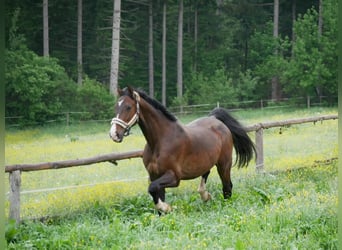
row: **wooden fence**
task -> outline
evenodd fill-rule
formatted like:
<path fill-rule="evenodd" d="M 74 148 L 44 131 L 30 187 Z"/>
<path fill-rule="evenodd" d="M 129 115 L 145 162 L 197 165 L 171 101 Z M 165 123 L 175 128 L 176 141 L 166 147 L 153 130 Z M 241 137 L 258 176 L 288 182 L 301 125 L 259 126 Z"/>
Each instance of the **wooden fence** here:
<path fill-rule="evenodd" d="M 5 172 L 9 173 L 9 185 L 10 183 L 9 198 L 10 205 L 9 212 L 9 218 L 15 220 L 18 224 L 20 221 L 20 197 L 21 175 L 21 171 L 35 171 L 52 169 L 56 169 L 93 164 L 107 161 L 115 164 L 119 160 L 142 157 L 143 152 L 142 150 L 133 151 L 124 153 L 114 153 L 87 158 L 82 159 L 40 163 L 36 164 L 23 164 L 9 165 L 5 167 Z M 296 124 L 321 122 L 325 120 L 331 120 L 338 119 L 338 115 L 323 115 L 325 116 L 311 117 L 307 118 L 286 120 L 281 121 L 258 123 L 244 128 L 248 132 L 255 131 L 255 141 L 257 153 L 256 162 L 256 172 L 264 172 L 264 161 L 263 138 L 263 130 L 268 128 L 289 126 Z"/>
<path fill-rule="evenodd" d="M 326 96 L 313 97 L 307 96 L 306 98 L 302 97 L 282 98 L 279 100 L 270 99 L 252 100 L 246 101 L 226 102 L 222 102 L 203 104 L 189 105 L 175 106 L 167 107 L 171 112 L 177 115 L 184 115 L 196 113 L 210 113 L 214 107 L 221 107 L 227 109 L 231 111 L 235 111 L 248 108 L 251 109 L 277 109 L 282 108 L 301 107 L 305 107 L 309 109 L 312 107 L 319 106 L 331 105 L 337 102 L 337 97 L 332 97 L 330 98 Z"/>
<path fill-rule="evenodd" d="M 221 107 L 233 111 L 249 108 L 250 109 L 273 109 L 297 107 L 304 107 L 308 108 L 318 106 L 327 106 L 336 105 L 338 98 L 337 96 L 324 96 L 314 97 L 306 96 L 308 97 L 303 97 L 281 98 L 280 100 L 266 99 L 244 101 L 228 102 L 222 102 L 191 105 L 173 106 L 168 107 L 169 111 L 176 115 L 184 115 L 197 113 L 198 114 L 209 113 L 216 107 Z M 53 118 L 44 122 L 44 124 L 58 123 L 65 122 L 67 126 L 74 122 L 111 122 L 107 119 L 96 120 L 87 118 L 88 115 L 92 115 L 90 111 L 81 112 L 79 111 L 66 111 L 68 112 L 55 113 Z M 22 127 L 20 120 L 24 119 L 24 116 L 19 115 L 15 116 L 6 116 L 5 118 L 7 127 Z M 39 123 L 30 122 L 28 125 L 32 126 L 39 125 Z"/>

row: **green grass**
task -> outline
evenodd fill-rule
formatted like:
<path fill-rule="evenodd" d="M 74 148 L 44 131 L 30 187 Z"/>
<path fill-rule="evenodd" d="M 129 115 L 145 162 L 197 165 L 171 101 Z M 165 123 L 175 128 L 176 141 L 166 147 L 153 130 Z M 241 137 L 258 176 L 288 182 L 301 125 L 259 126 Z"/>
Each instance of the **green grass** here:
<path fill-rule="evenodd" d="M 83 201 L 82 207 L 75 211 L 56 218 L 48 218 L 43 222 L 27 220 L 18 228 L 13 230 L 12 241 L 8 244 L 9 249 L 151 249 L 274 249 L 337 249 L 337 162 L 329 165 L 319 165 L 315 167 L 285 172 L 275 175 L 252 175 L 247 179 L 243 178 L 235 180 L 235 189 L 231 200 L 225 201 L 219 191 L 221 187 L 217 182 L 211 182 L 209 189 L 212 193 L 214 199 L 207 203 L 203 203 L 195 190 L 195 182 L 189 182 L 181 187 L 168 192 L 167 198 L 175 207 L 172 213 L 159 217 L 154 210 L 149 196 L 145 193 L 127 194 L 127 197 L 115 194 L 108 195 L 106 200 Z"/>
<path fill-rule="evenodd" d="M 22 173 L 22 191 L 80 185 L 94 185 L 34 193 L 25 193 L 21 195 L 21 211 L 24 223 L 17 227 L 8 222 L 7 236 L 9 249 L 143 249 L 157 248 L 176 249 L 337 249 L 337 161 L 325 165 L 325 160 L 337 157 L 337 121 L 326 121 L 322 123 L 297 125 L 282 129 L 281 135 L 278 128 L 265 130 L 264 135 L 265 170 L 269 173 L 277 170 L 279 174 L 256 175 L 252 162 L 248 168 L 239 170 L 233 167 L 232 178 L 234 186 L 232 199 L 226 201 L 222 198 L 220 181 L 215 171 L 209 176 L 208 188 L 214 198 L 211 202 L 203 203 L 196 191 L 200 179 L 181 182 L 180 187 L 167 190 L 167 200 L 175 208 L 171 214 L 159 217 L 154 210 L 151 199 L 147 193 L 147 175 L 140 159 L 120 161 L 118 166 L 106 163 L 66 169 Z M 68 127 L 59 125 L 32 129 L 20 130 L 11 129 L 6 132 L 5 144 L 6 150 L 6 165 L 73 159 L 114 152 L 123 152 L 142 148 L 145 143 L 139 128 L 133 128 L 133 133 L 120 144 L 112 143 L 108 137 L 109 123 L 76 123 Z M 233 114 L 245 125 L 261 122 L 337 113 L 336 108 L 326 109 L 316 108 L 308 110 L 280 110 L 238 111 Z M 196 117 L 179 117 L 184 122 L 188 122 Z M 31 219 L 45 217 L 42 222 Z M 8 178 L 4 181 L 8 191 Z M 71 137 L 78 139 L 71 141 Z"/>

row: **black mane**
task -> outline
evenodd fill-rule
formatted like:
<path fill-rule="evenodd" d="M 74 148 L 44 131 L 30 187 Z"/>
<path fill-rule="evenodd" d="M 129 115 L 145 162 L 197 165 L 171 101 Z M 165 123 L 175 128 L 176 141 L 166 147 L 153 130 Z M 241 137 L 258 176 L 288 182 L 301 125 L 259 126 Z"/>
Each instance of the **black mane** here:
<path fill-rule="evenodd" d="M 149 96 L 143 91 L 138 89 L 134 89 L 134 91 L 138 92 L 138 93 L 140 96 L 142 98 L 152 106 L 156 109 L 160 111 L 166 118 L 173 122 L 177 121 L 177 118 L 170 112 L 166 109 L 166 107 L 161 104 L 161 103 L 154 99 Z M 127 93 L 126 90 L 125 92 Z"/>

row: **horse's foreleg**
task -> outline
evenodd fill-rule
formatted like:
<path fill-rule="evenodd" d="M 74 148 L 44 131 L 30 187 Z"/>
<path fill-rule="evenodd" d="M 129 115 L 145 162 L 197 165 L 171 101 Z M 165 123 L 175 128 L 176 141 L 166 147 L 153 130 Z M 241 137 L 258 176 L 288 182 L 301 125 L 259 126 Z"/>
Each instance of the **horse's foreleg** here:
<path fill-rule="evenodd" d="M 178 186 L 180 181 L 174 173 L 173 171 L 169 170 L 163 175 L 159 178 L 151 182 L 148 191 L 151 195 L 155 204 L 155 206 L 158 211 L 166 212 L 166 213 L 171 211 L 171 206 L 165 202 L 165 188 L 168 187 L 174 187 Z"/>
<path fill-rule="evenodd" d="M 206 183 L 208 176 L 210 172 L 209 170 L 207 173 L 202 176 L 200 184 L 198 188 L 198 193 L 199 191 L 202 200 L 205 201 L 205 202 L 210 200 L 211 199 L 211 195 L 210 194 L 206 189 Z"/>

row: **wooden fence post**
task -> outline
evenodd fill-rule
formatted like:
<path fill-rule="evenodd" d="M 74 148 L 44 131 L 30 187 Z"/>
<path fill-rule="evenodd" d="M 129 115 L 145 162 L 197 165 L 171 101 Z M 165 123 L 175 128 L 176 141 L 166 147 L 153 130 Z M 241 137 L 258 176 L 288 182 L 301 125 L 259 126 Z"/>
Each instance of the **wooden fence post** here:
<path fill-rule="evenodd" d="M 263 172 L 264 168 L 264 161 L 263 144 L 263 128 L 258 128 L 255 133 L 256 149 L 257 153 L 256 160 L 256 171 L 259 173 Z"/>
<path fill-rule="evenodd" d="M 20 196 L 21 176 L 21 170 L 17 170 L 10 173 L 9 174 L 9 180 L 10 184 L 9 197 L 10 204 L 9 213 L 9 218 L 15 220 L 17 224 L 20 222 Z"/>

